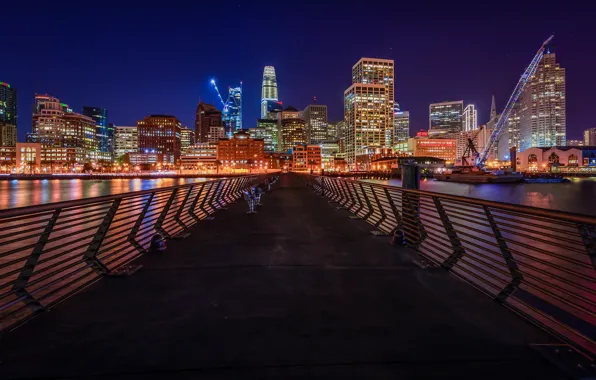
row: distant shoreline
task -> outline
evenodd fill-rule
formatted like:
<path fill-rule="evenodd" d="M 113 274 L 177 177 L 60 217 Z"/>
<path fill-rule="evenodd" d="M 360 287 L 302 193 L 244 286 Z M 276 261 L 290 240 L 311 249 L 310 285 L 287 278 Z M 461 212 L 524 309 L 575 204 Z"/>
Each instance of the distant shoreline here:
<path fill-rule="evenodd" d="M 92 180 L 134 179 L 142 179 L 175 178 L 218 178 L 237 177 L 249 175 L 257 175 L 262 173 L 224 174 L 164 174 L 149 174 L 127 175 L 103 174 L 80 175 L 74 174 L 55 175 L 47 174 L 23 175 L 0 175 L 0 180 L 10 181 L 13 180 L 60 180 L 69 179 Z"/>

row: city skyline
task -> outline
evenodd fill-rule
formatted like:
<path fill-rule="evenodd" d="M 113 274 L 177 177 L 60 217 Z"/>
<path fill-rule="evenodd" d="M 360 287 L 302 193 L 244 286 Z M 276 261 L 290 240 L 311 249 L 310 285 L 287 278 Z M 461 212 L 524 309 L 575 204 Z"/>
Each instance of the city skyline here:
<path fill-rule="evenodd" d="M 463 99 L 465 104 L 475 104 L 478 110 L 478 124 L 487 122 L 491 94 L 496 94 L 498 110 L 502 109 L 525 63 L 531 56 L 536 44 L 552 32 L 556 35 L 553 50 L 568 72 L 567 86 L 569 94 L 567 117 L 569 139 L 579 139 L 583 130 L 594 126 L 589 114 L 589 105 L 594 103 L 594 96 L 584 89 L 596 84 L 596 79 L 589 69 L 590 55 L 595 54 L 584 48 L 587 36 L 581 33 L 580 23 L 572 19 L 584 16 L 578 8 L 560 13 L 556 29 L 539 17 L 533 17 L 526 23 L 521 23 L 515 32 L 500 29 L 492 32 L 489 24 L 477 30 L 457 28 L 447 34 L 461 36 L 473 33 L 471 49 L 467 49 L 463 61 L 461 54 L 447 53 L 433 32 L 421 33 L 424 27 L 423 10 L 415 5 L 400 9 L 413 17 L 391 31 L 396 34 L 410 28 L 418 32 L 397 44 L 389 39 L 371 39 L 371 32 L 359 36 L 351 32 L 344 37 L 325 28 L 335 44 L 317 53 L 334 59 L 320 60 L 301 56 L 300 49 L 286 50 L 251 50 L 260 43 L 255 31 L 248 30 L 241 38 L 245 46 L 235 53 L 236 59 L 230 59 L 230 53 L 205 57 L 180 50 L 181 58 L 168 67 L 161 58 L 155 63 L 126 58 L 134 52 L 152 46 L 151 37 L 133 33 L 134 24 L 126 26 L 122 24 L 100 35 L 91 28 L 82 28 L 79 35 L 72 33 L 72 28 L 50 28 L 57 36 L 72 40 L 68 47 L 83 51 L 85 47 L 78 42 L 88 38 L 107 46 L 111 61 L 106 63 L 103 58 L 83 70 L 77 64 L 56 59 L 61 50 L 48 52 L 49 67 L 41 69 L 30 64 L 22 64 L 34 51 L 23 50 L 33 36 L 28 31 L 29 19 L 43 18 L 43 9 L 33 11 L 16 8 L 6 23 L 13 26 L 16 38 L 9 40 L 5 52 L 22 52 L 13 59 L 0 62 L 0 80 L 12 84 L 19 92 L 19 140 L 23 141 L 30 124 L 30 108 L 34 93 L 47 94 L 68 100 L 75 110 L 91 104 L 110 110 L 110 122 L 121 125 L 131 125 L 138 119 L 154 113 L 174 114 L 187 126 L 193 125 L 195 108 L 198 100 L 218 105 L 217 97 L 208 81 L 213 77 L 221 84 L 243 82 L 244 128 L 253 128 L 259 116 L 263 66 L 275 66 L 277 80 L 284 90 L 280 100 L 303 109 L 315 95 L 320 103 L 329 106 L 329 122 L 341 120 L 343 112 L 342 93 L 351 81 L 345 70 L 362 56 L 393 59 L 395 63 L 395 97 L 403 109 L 410 111 L 412 131 L 424 128 L 429 104 L 454 99 Z M 242 1 L 237 8 L 226 5 L 209 5 L 211 12 L 229 12 L 236 16 L 257 14 L 262 8 Z M 184 40 L 206 31 L 202 26 L 197 30 L 179 24 L 167 36 L 176 36 Z M 318 22 L 332 14 L 333 8 L 324 4 L 320 13 L 307 16 Z M 282 24 L 276 40 L 297 39 L 297 35 Z M 164 91 L 148 96 L 147 91 L 157 79 Z M 530 8 L 520 4 L 517 18 L 530 17 Z M 444 56 L 440 64 L 429 59 L 426 50 Z M 346 38 L 357 38 L 351 49 L 340 49 Z M 120 10 L 113 18 L 118 19 L 130 16 L 129 10 Z M 143 10 L 149 17 L 156 17 L 158 11 Z M 430 19 L 436 20 L 439 9 L 428 14 Z M 315 25 L 314 31 L 307 31 L 307 36 L 321 30 L 321 26 Z M 176 11 L 177 17 L 184 18 L 186 12 Z M 421 44 L 426 45 L 424 52 L 416 48 Z M 110 11 L 99 9 L 97 16 Z M 249 24 L 241 19 L 241 28 Z M 123 36 L 123 42 L 114 41 Z M 85 82 L 92 79 L 93 85 Z"/>

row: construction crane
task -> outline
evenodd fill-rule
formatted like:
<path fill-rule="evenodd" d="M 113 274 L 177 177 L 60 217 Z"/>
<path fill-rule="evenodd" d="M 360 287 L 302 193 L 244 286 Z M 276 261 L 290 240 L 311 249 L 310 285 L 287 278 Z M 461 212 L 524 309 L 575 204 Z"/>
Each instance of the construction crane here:
<path fill-rule="evenodd" d="M 472 166 L 474 162 L 469 162 L 468 159 L 470 157 L 477 157 L 481 154 L 477 150 L 474 144 L 474 141 L 478 135 L 484 127 L 482 124 L 471 137 L 467 139 L 467 145 L 465 149 L 461 158 L 462 160 L 462 166 Z"/>
<path fill-rule="evenodd" d="M 540 62 L 548 45 L 554 37 L 552 34 L 542 45 L 521 77 L 518 82 L 503 111 L 495 127 L 491 132 L 489 139 L 483 151 L 477 156 L 475 163 L 477 167 L 484 168 L 487 160 L 491 151 L 497 142 L 501 132 L 506 124 L 511 113 L 514 107 L 524 90 L 526 85 L 535 73 Z"/>
<path fill-rule="evenodd" d="M 221 102 L 224 109 L 226 108 L 226 104 L 223 99 L 218 88 L 214 79 L 213 80 L 212 78 L 211 83 L 214 87 L 217 93 L 218 97 Z"/>

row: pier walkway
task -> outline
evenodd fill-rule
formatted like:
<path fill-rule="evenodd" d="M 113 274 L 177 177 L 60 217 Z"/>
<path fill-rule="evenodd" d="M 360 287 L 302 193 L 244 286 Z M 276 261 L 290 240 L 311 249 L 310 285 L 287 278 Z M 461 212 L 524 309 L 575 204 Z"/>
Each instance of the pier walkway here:
<path fill-rule="evenodd" d="M 347 211 L 335 208 L 292 175 L 282 175 L 272 194 L 263 196 L 263 205 L 256 215 L 246 215 L 246 203 L 238 202 L 215 214 L 215 220 L 204 220 L 189 229 L 190 237 L 169 241 L 165 254 L 144 256 L 137 260 L 144 268 L 128 278 L 105 278 L 52 309 L 2 336 L 0 343 L 0 379 L 87 378 L 97 379 L 292 378 L 355 378 L 564 379 L 555 366 L 542 358 L 530 345 L 556 342 L 553 338 L 444 270 L 424 270 L 412 263 L 412 251 L 390 245 L 387 238 L 370 235 L 371 225 L 359 220 L 351 220 Z"/>

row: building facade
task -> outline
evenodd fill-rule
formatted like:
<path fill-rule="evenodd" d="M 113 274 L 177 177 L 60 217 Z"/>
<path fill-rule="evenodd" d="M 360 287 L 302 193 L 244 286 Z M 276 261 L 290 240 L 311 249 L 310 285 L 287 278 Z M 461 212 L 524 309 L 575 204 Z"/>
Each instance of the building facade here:
<path fill-rule="evenodd" d="M 116 158 L 120 158 L 127 153 L 133 153 L 138 152 L 138 133 L 137 126 L 114 126 L 114 137 L 115 141 L 114 156 Z"/>
<path fill-rule="evenodd" d="M 303 112 L 303 116 L 306 123 L 306 139 L 309 144 L 318 144 L 327 139 L 328 138 L 327 133 L 328 122 L 327 117 L 327 105 L 312 104 L 307 106 Z"/>
<path fill-rule="evenodd" d="M 293 158 L 292 163 L 292 171 L 298 172 L 303 171 L 317 171 L 321 170 L 322 165 L 321 148 L 319 145 L 311 144 L 306 145 L 298 145 L 292 148 L 292 154 Z"/>
<path fill-rule="evenodd" d="M 467 132 L 478 129 L 477 112 L 475 105 L 469 103 L 464 109 L 462 115 L 462 131 Z"/>
<path fill-rule="evenodd" d="M 224 168 L 231 169 L 264 169 L 266 164 L 264 160 L 264 141 L 261 139 L 252 139 L 246 131 L 237 131 L 232 138 L 225 138 L 220 140 L 217 145 L 217 159 Z"/>
<path fill-rule="evenodd" d="M 451 133 L 457 133 L 462 131 L 463 105 L 463 101 L 455 101 L 451 102 L 434 103 L 429 105 L 429 136 L 438 137 L 441 135 Z"/>
<path fill-rule="evenodd" d="M 265 66 L 263 74 L 262 85 L 261 110 L 261 119 L 267 119 L 271 117 L 270 111 L 271 104 L 278 102 L 278 91 L 275 70 L 273 66 Z"/>
<path fill-rule="evenodd" d="M 216 169 L 217 153 L 217 143 L 198 143 L 187 148 L 181 157 L 181 168 L 185 170 L 205 170 Z"/>
<path fill-rule="evenodd" d="M 96 125 L 96 138 L 98 141 L 98 151 L 106 154 L 107 159 L 111 159 L 114 151 L 114 133 L 113 124 L 108 123 L 108 112 L 106 108 L 85 106 L 83 108 L 83 115 L 84 115 L 93 119 Z"/>
<path fill-rule="evenodd" d="M 306 144 L 306 124 L 305 120 L 301 118 L 300 112 L 296 109 L 290 106 L 289 106 L 279 115 L 280 119 L 281 141 L 281 151 L 286 152 L 290 151 L 294 146 Z"/>
<path fill-rule="evenodd" d="M 589 128 L 591 129 L 586 129 L 584 132 L 584 145 L 587 146 L 596 146 L 596 128 Z"/>
<path fill-rule="evenodd" d="M 394 127 L 393 136 L 394 140 L 393 143 L 396 144 L 400 142 L 406 141 L 409 137 L 410 123 L 410 118 L 409 111 L 402 111 L 397 109 L 394 114 Z"/>
<path fill-rule="evenodd" d="M 539 64 L 535 74 L 528 83 L 520 99 L 520 152 L 532 147 L 566 146 L 566 94 L 565 71 L 556 60 L 556 54 L 545 54 Z"/>
<path fill-rule="evenodd" d="M 243 116 L 242 107 L 242 84 L 238 87 L 229 87 L 228 92 L 228 97 L 225 104 L 222 115 L 222 119 L 225 127 L 225 132 L 228 137 L 232 136 L 236 132 L 242 130 L 242 120 Z"/>
<path fill-rule="evenodd" d="M 16 145 L 17 137 L 17 90 L 9 84 L 4 82 L 0 82 L 0 146 L 6 147 L 9 146 L 13 147 Z"/>
<path fill-rule="evenodd" d="M 269 119 L 258 119 L 257 122 L 257 128 L 263 128 L 263 136 L 265 147 L 265 152 L 275 152 L 280 151 L 280 140 L 279 125 L 277 120 Z"/>
<path fill-rule="evenodd" d="M 419 157 L 431 157 L 441 159 L 446 161 L 446 163 L 455 163 L 457 156 L 457 139 L 444 139 L 420 137 L 417 137 L 409 140 L 412 140 L 414 156 Z"/>
<path fill-rule="evenodd" d="M 524 171 L 554 171 L 553 168 L 562 167 L 587 167 L 596 168 L 596 147 L 592 146 L 577 147 L 565 146 L 559 147 L 535 147 L 529 148 L 517 154 L 517 169 Z"/>
<path fill-rule="evenodd" d="M 183 152 L 190 146 L 194 145 L 195 143 L 195 132 L 191 129 L 186 127 L 182 127 L 181 130 L 181 138 L 180 142 L 181 146 L 181 152 Z"/>
<path fill-rule="evenodd" d="M 195 136 L 197 142 L 217 142 L 218 139 L 225 137 L 225 130 L 222 123 L 222 112 L 213 105 L 201 102 L 200 101 L 196 109 L 195 126 Z"/>
<path fill-rule="evenodd" d="M 177 164 L 181 155 L 181 123 L 176 117 L 168 115 L 150 115 L 137 122 L 138 136 L 138 153 L 145 154 L 160 154 L 164 155 L 164 162 L 168 162 L 171 164 Z"/>

